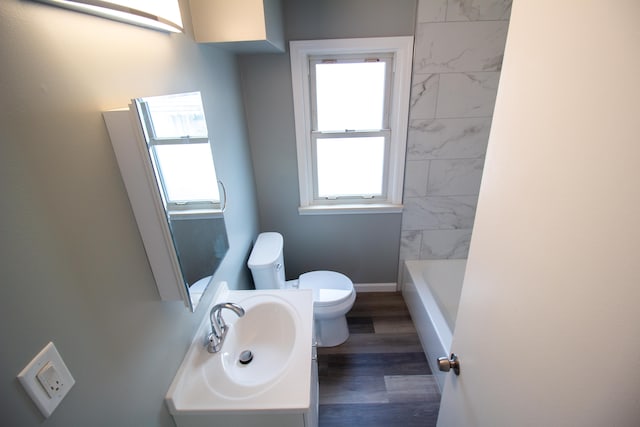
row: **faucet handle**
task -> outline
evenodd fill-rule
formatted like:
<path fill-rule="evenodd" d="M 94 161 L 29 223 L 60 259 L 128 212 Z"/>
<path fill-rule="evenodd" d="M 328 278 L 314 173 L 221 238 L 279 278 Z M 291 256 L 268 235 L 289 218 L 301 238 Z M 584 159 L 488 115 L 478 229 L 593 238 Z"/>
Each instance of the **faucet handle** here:
<path fill-rule="evenodd" d="M 205 337 L 205 342 L 204 344 L 207 349 L 208 353 L 216 353 L 220 351 L 222 346 L 223 342 L 222 338 L 219 338 L 212 332 Z"/>
<path fill-rule="evenodd" d="M 214 344 L 216 341 L 215 334 L 212 332 L 210 332 L 206 334 L 205 333 L 203 345 L 208 347 L 211 346 L 216 345 Z"/>

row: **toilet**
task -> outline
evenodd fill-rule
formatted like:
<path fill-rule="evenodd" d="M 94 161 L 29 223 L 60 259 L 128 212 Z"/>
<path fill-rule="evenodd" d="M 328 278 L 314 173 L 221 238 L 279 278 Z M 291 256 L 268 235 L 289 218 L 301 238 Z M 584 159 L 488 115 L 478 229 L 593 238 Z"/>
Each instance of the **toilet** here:
<path fill-rule="evenodd" d="M 346 341 L 349 335 L 346 318 L 346 314 L 352 307 L 355 301 L 356 295 L 352 281 L 346 276 L 340 273 L 331 271 L 314 271 L 301 274 L 297 280 L 285 281 L 285 274 L 283 254 L 283 236 L 276 232 L 267 232 L 259 234 L 248 261 L 248 266 L 252 273 L 256 289 L 298 288 L 311 290 L 313 295 L 313 303 L 315 334 L 318 346 L 325 347 L 336 346 Z"/>

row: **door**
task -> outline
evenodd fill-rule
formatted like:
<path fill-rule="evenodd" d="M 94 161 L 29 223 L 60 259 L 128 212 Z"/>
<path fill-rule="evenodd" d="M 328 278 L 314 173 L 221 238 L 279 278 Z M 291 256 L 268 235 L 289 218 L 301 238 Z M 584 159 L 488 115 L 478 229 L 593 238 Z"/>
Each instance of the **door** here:
<path fill-rule="evenodd" d="M 468 262 L 452 349 L 460 357 L 461 375 L 447 374 L 438 427 L 639 426 L 640 420 L 640 2 L 636 0 L 515 0 Z"/>

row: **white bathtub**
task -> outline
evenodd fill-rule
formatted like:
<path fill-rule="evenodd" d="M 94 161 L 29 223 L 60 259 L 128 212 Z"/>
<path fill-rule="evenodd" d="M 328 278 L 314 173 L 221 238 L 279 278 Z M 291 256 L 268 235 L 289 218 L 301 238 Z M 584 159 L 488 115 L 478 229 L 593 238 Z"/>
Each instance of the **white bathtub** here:
<path fill-rule="evenodd" d="M 466 264 L 466 260 L 429 260 L 405 261 L 405 270 L 403 275 L 402 294 L 410 312 L 432 371 L 436 378 L 441 391 L 444 383 L 444 373 L 439 371 L 437 367 L 437 358 L 449 354 Z"/>

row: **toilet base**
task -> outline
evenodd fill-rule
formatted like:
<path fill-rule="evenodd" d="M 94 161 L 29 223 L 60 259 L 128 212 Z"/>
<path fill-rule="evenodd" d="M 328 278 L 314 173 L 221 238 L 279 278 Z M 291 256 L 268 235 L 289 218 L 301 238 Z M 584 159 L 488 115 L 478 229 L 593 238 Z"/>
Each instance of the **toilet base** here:
<path fill-rule="evenodd" d="M 349 332 L 345 314 L 337 317 L 333 318 L 318 320 L 314 320 L 315 334 L 318 347 L 332 347 L 337 346 L 345 342 L 349 336 Z"/>

